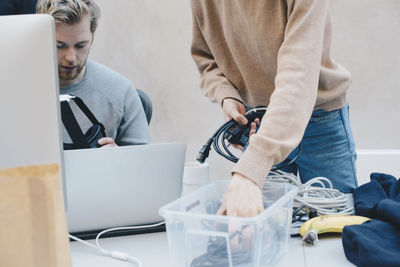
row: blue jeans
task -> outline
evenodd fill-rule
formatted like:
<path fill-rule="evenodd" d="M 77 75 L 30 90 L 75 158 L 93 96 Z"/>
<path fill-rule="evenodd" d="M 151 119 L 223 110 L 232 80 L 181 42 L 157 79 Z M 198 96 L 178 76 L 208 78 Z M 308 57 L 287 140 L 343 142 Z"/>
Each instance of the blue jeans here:
<path fill-rule="evenodd" d="M 294 163 L 282 170 L 287 172 L 298 173 L 303 183 L 315 177 L 321 176 L 329 178 L 335 188 L 346 193 L 351 192 L 357 187 L 356 170 L 355 162 L 357 157 L 351 128 L 349 118 L 349 108 L 348 104 L 342 108 L 328 112 L 321 110 L 314 111 L 308 124 L 303 138 L 301 142 L 302 146 L 302 150 L 299 156 Z M 288 157 L 283 163 L 293 159 L 298 153 L 299 147 L 297 147 Z"/>

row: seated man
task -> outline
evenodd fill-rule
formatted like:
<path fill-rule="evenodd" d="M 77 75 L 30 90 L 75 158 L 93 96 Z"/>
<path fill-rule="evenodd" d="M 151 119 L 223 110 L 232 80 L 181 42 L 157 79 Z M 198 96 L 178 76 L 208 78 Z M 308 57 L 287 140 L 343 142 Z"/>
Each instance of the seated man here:
<path fill-rule="evenodd" d="M 146 144 L 150 142 L 150 136 L 147 122 L 141 102 L 137 92 L 128 79 L 106 67 L 87 58 L 92 44 L 100 13 L 99 8 L 93 0 L 39 0 L 36 9 L 37 13 L 49 14 L 53 16 L 56 22 L 56 34 L 58 61 L 58 70 L 60 89 L 60 94 L 67 94 L 76 96 L 82 99 L 100 123 L 104 123 L 106 136 L 98 141 L 99 146 L 110 146 L 123 145 Z M 78 107 L 70 102 L 74 114 L 83 132 L 88 131 L 92 124 Z M 72 142 L 64 127 L 64 144 Z"/>

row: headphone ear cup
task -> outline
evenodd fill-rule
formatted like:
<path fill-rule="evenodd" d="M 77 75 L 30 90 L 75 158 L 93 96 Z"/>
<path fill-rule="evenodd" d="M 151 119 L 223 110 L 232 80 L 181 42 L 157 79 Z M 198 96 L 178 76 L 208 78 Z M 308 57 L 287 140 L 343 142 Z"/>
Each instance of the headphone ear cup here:
<path fill-rule="evenodd" d="M 84 135 L 87 140 L 89 147 L 94 148 L 99 147 L 98 142 L 98 140 L 104 137 L 102 130 L 100 125 L 94 124 L 96 125 L 94 125 L 88 129 Z"/>

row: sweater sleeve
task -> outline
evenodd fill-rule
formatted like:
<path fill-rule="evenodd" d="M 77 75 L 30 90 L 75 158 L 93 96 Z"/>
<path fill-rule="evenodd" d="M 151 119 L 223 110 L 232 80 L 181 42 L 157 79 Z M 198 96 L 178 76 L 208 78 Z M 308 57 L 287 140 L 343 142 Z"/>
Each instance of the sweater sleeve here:
<path fill-rule="evenodd" d="M 120 125 L 118 129 L 116 138 L 115 142 L 119 145 L 134 145 L 149 144 L 151 140 L 150 141 L 150 136 L 148 124 L 145 115 L 140 99 L 135 88 L 131 84 L 124 97 L 123 113 Z"/>
<path fill-rule="evenodd" d="M 199 27 L 199 23 L 193 11 L 193 33 L 191 49 L 191 54 L 196 64 L 200 74 L 200 86 L 203 92 L 211 101 L 216 102 L 221 105 L 224 98 L 233 98 L 243 102 L 243 101 L 235 87 L 229 82 L 218 66 Z"/>
<path fill-rule="evenodd" d="M 250 138 L 250 144 L 232 171 L 243 175 L 252 180 L 262 188 L 265 180 L 272 166 L 283 161 L 296 146 L 300 143 L 314 107 L 317 94 L 325 30 L 329 9 L 329 0 L 288 0 L 288 19 L 284 35 L 284 40 L 278 52 L 278 61 L 277 74 L 275 78 L 275 89 L 270 99 L 268 110 L 264 116 L 258 132 Z"/>

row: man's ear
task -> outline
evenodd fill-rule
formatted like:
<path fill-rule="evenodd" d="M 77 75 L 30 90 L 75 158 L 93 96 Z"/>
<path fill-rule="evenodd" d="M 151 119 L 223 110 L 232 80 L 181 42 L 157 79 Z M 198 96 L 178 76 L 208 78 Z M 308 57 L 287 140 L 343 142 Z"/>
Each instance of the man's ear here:
<path fill-rule="evenodd" d="M 92 39 L 90 45 L 92 45 L 94 41 L 94 38 L 95 34 L 94 33 L 90 33 L 92 34 Z"/>

